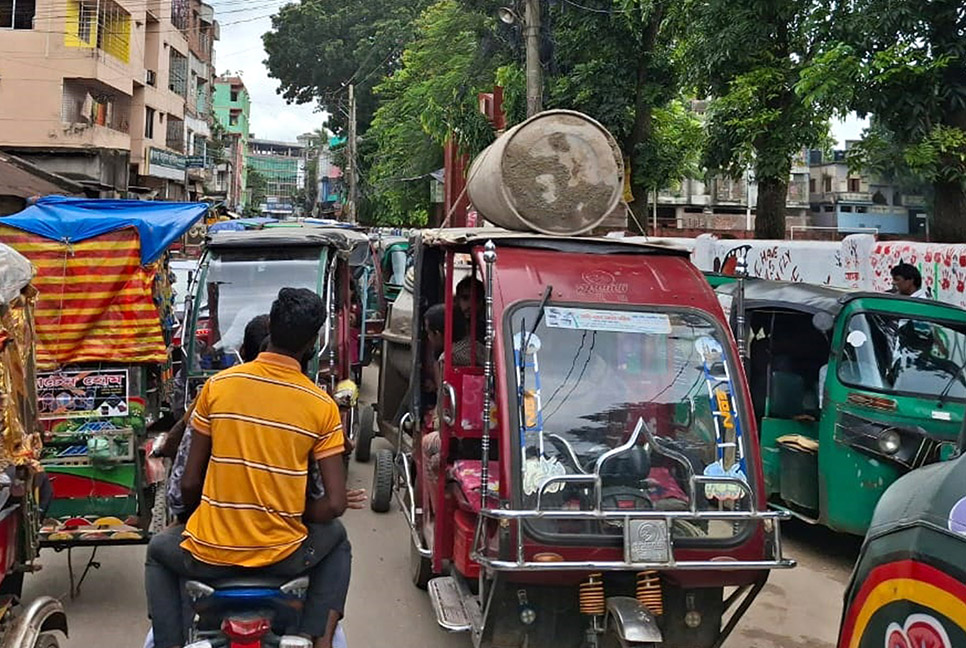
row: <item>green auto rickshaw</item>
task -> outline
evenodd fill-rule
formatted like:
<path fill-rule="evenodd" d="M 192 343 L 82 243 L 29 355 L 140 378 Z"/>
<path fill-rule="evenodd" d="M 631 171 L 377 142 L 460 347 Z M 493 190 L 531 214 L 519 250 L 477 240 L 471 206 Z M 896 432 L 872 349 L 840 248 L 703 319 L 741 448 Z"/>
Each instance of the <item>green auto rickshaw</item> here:
<path fill-rule="evenodd" d="M 767 496 L 772 504 L 802 519 L 843 532 L 861 535 L 867 531 L 874 509 L 883 492 L 900 476 L 917 468 L 949 458 L 954 454 L 966 396 L 966 311 L 944 303 L 880 293 L 849 292 L 822 286 L 751 279 L 744 281 L 743 307 L 749 384 L 760 434 Z M 738 282 L 720 284 L 716 290 L 735 327 Z"/>
<path fill-rule="evenodd" d="M 409 240 L 401 236 L 381 236 L 373 241 L 379 260 L 384 283 L 383 290 L 387 303 L 393 303 L 403 287 L 406 272 L 411 265 L 408 252 L 409 248 Z"/>
<path fill-rule="evenodd" d="M 838 648 L 955 648 L 966 645 L 966 457 L 961 446 L 957 459 L 927 467 L 904 476 L 889 488 L 880 500 L 846 594 Z"/>

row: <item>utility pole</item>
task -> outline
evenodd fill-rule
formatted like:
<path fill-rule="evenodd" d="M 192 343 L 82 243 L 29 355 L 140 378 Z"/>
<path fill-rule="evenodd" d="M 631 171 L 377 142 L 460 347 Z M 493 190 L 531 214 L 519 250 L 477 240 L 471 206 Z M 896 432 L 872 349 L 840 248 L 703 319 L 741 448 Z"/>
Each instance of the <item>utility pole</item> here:
<path fill-rule="evenodd" d="M 540 58 L 540 39 L 541 17 L 540 4 L 539 0 L 526 0 L 524 22 L 524 29 L 526 49 L 527 118 L 542 111 L 542 70 Z"/>
<path fill-rule="evenodd" d="M 348 158 L 347 165 L 349 188 L 347 221 L 354 224 L 357 222 L 357 172 L 356 165 L 357 151 L 356 118 L 356 102 L 354 90 L 354 84 L 350 84 L 348 89 L 349 95 L 349 115 Z"/>

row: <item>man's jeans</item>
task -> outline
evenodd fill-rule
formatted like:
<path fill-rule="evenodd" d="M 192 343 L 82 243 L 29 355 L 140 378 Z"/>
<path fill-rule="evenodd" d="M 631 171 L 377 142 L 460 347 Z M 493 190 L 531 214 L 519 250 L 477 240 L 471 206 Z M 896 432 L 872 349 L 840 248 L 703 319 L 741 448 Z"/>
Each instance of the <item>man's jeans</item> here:
<path fill-rule="evenodd" d="M 157 648 L 171 648 L 185 644 L 184 630 L 187 626 L 181 594 L 181 579 L 205 581 L 247 576 L 266 576 L 288 578 L 309 575 L 310 581 L 299 629 L 300 633 L 315 638 L 324 634 L 331 610 L 343 615 L 351 571 L 351 549 L 345 529 L 339 520 L 308 526 L 308 536 L 295 552 L 278 563 L 260 568 L 231 567 L 212 565 L 196 560 L 189 552 L 181 548 L 183 525 L 174 526 L 153 537 L 149 544 L 145 566 L 145 579 L 148 607 Z"/>

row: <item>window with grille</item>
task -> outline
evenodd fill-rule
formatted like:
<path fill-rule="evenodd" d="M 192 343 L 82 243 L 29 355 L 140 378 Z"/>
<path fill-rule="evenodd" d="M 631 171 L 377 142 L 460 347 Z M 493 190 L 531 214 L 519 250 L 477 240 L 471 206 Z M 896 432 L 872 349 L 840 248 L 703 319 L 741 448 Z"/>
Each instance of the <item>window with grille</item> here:
<path fill-rule="evenodd" d="M 145 107 L 145 129 L 144 134 L 146 139 L 152 139 L 154 135 L 155 110 L 150 107 Z"/>
<path fill-rule="evenodd" d="M 169 89 L 180 96 L 186 98 L 188 90 L 188 59 L 171 47 L 169 59 Z"/>
<path fill-rule="evenodd" d="M 96 48 L 126 63 L 130 61 L 131 21 L 130 14 L 118 4 L 110 0 L 101 0 L 97 2 L 89 0 L 68 0 L 66 18 L 65 45 L 72 47 L 81 47 Z"/>
<path fill-rule="evenodd" d="M 0 0 L 0 28 L 9 29 L 32 29 L 36 6 L 36 0 Z"/>

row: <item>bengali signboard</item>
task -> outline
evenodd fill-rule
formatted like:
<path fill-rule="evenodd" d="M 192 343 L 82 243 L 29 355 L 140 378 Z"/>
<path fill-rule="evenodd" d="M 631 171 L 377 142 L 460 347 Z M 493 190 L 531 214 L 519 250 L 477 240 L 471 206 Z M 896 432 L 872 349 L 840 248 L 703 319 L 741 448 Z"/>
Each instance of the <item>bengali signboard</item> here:
<path fill-rule="evenodd" d="M 172 180 L 180 181 L 184 182 L 187 165 L 186 157 L 181 154 L 153 147 L 150 147 L 148 153 L 148 170 L 146 175 Z"/>
<path fill-rule="evenodd" d="M 36 380 L 37 386 L 39 419 L 86 418 L 108 418 L 128 415 L 129 380 L 127 369 L 103 369 L 86 371 L 63 371 L 39 373 Z"/>

